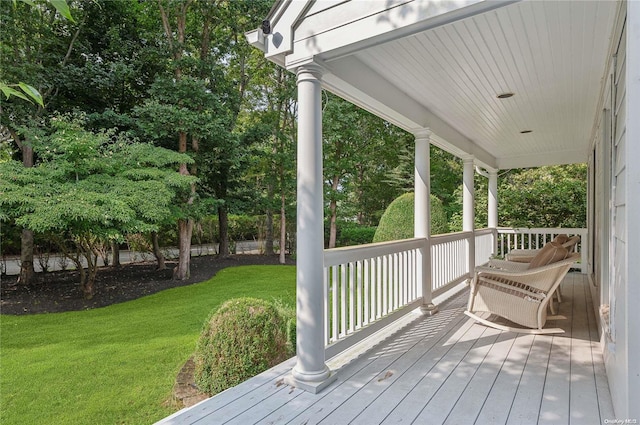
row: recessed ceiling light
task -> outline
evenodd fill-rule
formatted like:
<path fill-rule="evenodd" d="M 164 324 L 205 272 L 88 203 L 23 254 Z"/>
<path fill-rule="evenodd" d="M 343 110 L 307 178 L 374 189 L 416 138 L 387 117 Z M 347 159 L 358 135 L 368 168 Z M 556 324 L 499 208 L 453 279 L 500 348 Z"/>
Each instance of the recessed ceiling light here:
<path fill-rule="evenodd" d="M 502 99 L 510 98 L 510 97 L 514 96 L 514 93 L 508 92 L 504 93 L 502 93 L 497 95 L 497 98 Z"/>
<path fill-rule="evenodd" d="M 532 130 L 524 130 L 519 132 L 522 134 L 525 134 L 532 133 Z"/>

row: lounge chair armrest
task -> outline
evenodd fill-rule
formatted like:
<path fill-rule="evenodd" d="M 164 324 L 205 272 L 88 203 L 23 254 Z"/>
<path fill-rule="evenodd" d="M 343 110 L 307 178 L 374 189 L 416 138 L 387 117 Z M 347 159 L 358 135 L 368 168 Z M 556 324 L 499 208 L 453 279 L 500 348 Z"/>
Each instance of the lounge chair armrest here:
<path fill-rule="evenodd" d="M 510 261 L 495 259 L 489 260 L 489 267 L 493 268 L 509 270 L 524 270 L 528 268 L 530 264 L 519 262 Z"/>
<path fill-rule="evenodd" d="M 574 253 L 565 259 L 551 264 L 531 269 L 528 268 L 523 270 L 519 269 L 494 268 L 490 267 L 477 267 L 475 271 L 477 275 L 479 273 L 489 274 L 497 276 L 503 276 L 506 278 L 517 280 L 517 276 L 529 276 L 546 273 L 550 270 L 560 267 L 566 266 L 574 263 L 580 259 L 580 253 Z M 522 263 L 527 266 L 527 263 Z"/>

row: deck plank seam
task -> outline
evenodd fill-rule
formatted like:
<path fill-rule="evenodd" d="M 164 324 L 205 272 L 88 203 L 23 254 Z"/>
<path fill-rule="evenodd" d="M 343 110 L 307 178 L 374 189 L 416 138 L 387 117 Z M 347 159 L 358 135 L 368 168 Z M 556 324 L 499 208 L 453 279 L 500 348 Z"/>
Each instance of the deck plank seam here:
<path fill-rule="evenodd" d="M 355 367 L 353 363 L 347 365 L 339 370 L 338 382 L 326 389 L 319 398 L 310 403 L 307 409 L 311 409 L 313 406 L 318 405 L 327 398 L 335 395 L 334 391 L 339 391 L 345 384 L 352 384 L 352 378 L 372 364 L 377 361 L 382 361 L 387 354 L 402 346 L 409 337 L 408 333 L 416 325 L 412 325 L 401 331 L 401 338 L 394 340 L 387 345 L 380 343 L 377 349 L 372 349 L 366 354 L 369 358 L 367 362 L 353 371 L 350 369 Z M 348 397 L 344 399 L 332 410 L 327 415 L 327 416 L 357 394 L 361 388 L 365 387 L 370 382 L 380 374 L 379 370 L 384 368 L 390 364 L 388 363 L 375 368 L 375 373 L 370 373 L 370 378 L 366 382 L 362 384 Z M 460 312 L 452 306 L 449 323 L 459 319 Z M 286 423 L 292 423 L 300 416 L 308 412 L 306 410 L 300 412 Z M 412 346 L 421 343 L 420 339 Z M 325 420 L 326 416 L 318 420 L 320 421 Z M 439 318 L 437 316 L 428 319 Z M 389 361 L 394 362 L 391 358 Z"/>
<path fill-rule="evenodd" d="M 415 328 L 423 328 L 433 326 L 433 322 L 438 319 L 441 319 L 442 324 L 436 324 L 437 329 L 426 329 L 426 333 L 415 342 L 411 347 L 387 364 L 382 370 L 388 370 L 392 369 L 394 364 L 400 361 L 409 354 L 419 350 L 423 353 L 408 366 L 406 366 L 404 372 L 395 374 L 392 384 L 385 388 L 351 419 L 350 423 L 356 420 L 366 409 L 368 405 L 372 404 L 388 390 L 388 389 L 420 360 L 444 339 L 454 333 L 459 325 L 464 319 L 461 315 L 462 307 L 451 306 L 448 310 L 442 311 L 437 316 L 422 318 L 420 322 L 416 324 Z M 382 373 L 380 372 L 372 376 L 369 381 L 350 396 L 349 399 L 356 397 L 359 392 Z M 448 314 L 443 320 L 441 314 Z M 410 330 L 406 330 L 408 335 Z M 327 415 L 324 419 L 331 415 Z M 432 339 L 437 337 L 437 340 Z"/>
<path fill-rule="evenodd" d="M 377 369 L 376 373 L 370 374 L 368 379 L 363 383 L 350 395 L 344 399 L 331 411 L 324 417 L 319 419 L 318 423 L 322 422 L 335 411 L 358 395 L 358 393 L 381 374 L 380 370 L 387 370 L 410 350 L 414 350 L 417 346 L 427 344 L 434 346 L 462 321 L 465 317 L 461 317 L 462 305 L 458 306 L 463 298 L 454 297 L 445 304 L 444 308 L 438 315 L 431 317 L 424 317 L 410 326 L 400 331 L 401 335 L 400 340 L 394 342 L 386 347 L 383 351 L 376 353 L 376 357 L 372 362 L 381 358 L 401 345 L 403 341 L 415 338 L 411 336 L 411 332 L 417 328 L 425 327 L 424 322 L 428 321 L 432 326 L 435 321 L 441 321 L 441 324 L 436 324 L 437 328 L 436 332 L 429 331 L 426 335 L 418 339 L 407 348 L 400 354 L 394 354 L 384 366 Z M 435 342 L 428 341 L 439 334 L 443 335 Z M 353 374 L 349 376 L 350 379 L 365 368 L 361 368 Z M 337 390 L 342 383 L 331 390 Z M 341 379 L 345 383 L 349 381 L 348 379 Z M 301 412 L 296 418 L 305 413 Z M 288 423 L 292 423 L 294 419 Z"/>

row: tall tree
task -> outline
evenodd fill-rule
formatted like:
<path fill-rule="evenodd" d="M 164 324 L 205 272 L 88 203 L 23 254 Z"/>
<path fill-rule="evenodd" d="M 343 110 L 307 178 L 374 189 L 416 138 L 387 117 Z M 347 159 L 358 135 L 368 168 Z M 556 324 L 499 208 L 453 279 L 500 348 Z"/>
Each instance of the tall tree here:
<path fill-rule="evenodd" d="M 245 175 L 246 186 L 254 189 L 255 203 L 258 207 L 254 212 L 266 215 L 265 254 L 273 254 L 274 228 L 273 216 L 279 212 L 279 246 L 280 262 L 285 263 L 285 250 L 287 242 L 287 219 L 293 212 L 293 201 L 295 197 L 295 167 L 294 162 L 295 154 L 296 114 L 295 76 L 279 67 L 266 62 L 261 57 L 259 62 L 264 66 L 254 66 L 255 74 L 248 98 L 254 107 L 246 110 L 243 118 L 245 139 L 252 145 L 252 151 L 249 172 Z"/>
<path fill-rule="evenodd" d="M 324 154 L 325 164 L 325 195 L 328 200 L 329 232 L 329 247 L 335 247 L 339 217 L 347 221 L 355 221 L 361 224 L 376 225 L 387 205 L 403 191 L 403 187 L 394 186 L 389 180 L 388 175 L 400 164 L 402 152 L 408 151 L 411 141 L 408 134 L 379 118 L 333 95 L 328 95 L 323 117 Z"/>
<path fill-rule="evenodd" d="M 96 134 L 84 130 L 78 121 L 52 120 L 55 131 L 51 136 L 44 136 L 33 146 L 42 161 L 33 168 L 25 168 L 15 161 L 0 163 L 0 190 L 3 194 L 0 204 L 0 218 L 14 218 L 18 224 L 35 232 L 49 232 L 61 251 L 73 261 L 80 273 L 80 284 L 87 299 L 93 297 L 99 249 L 113 240 L 121 242 L 126 233 L 157 231 L 158 224 L 171 214 L 171 204 L 175 194 L 193 185 L 193 178 L 178 175 L 170 168 L 176 164 L 192 162 L 187 156 L 147 144 L 135 143 L 109 132 Z M 76 247 L 73 251 L 68 250 L 69 245 Z M 82 260 L 87 264 L 86 273 Z"/>
<path fill-rule="evenodd" d="M 14 97 L 0 105 L 0 124 L 3 132 L 8 132 L 18 149 L 23 167 L 28 168 L 33 167 L 34 161 L 33 141 L 28 136 L 34 132 L 29 129 L 46 119 L 47 110 L 51 110 L 50 101 L 56 96 L 57 82 L 64 73 L 82 27 L 82 23 L 61 19 L 60 8 L 69 19 L 67 2 L 47 3 L 32 6 L 23 2 L 0 2 L 0 20 L 6 30 L 0 32 L 0 67 L 4 81 L 29 81 L 32 89 L 38 91 L 36 96 L 31 89 L 21 88 L 39 100 L 35 103 L 24 102 L 14 91 Z M 24 228 L 21 237 L 21 267 L 19 282 L 26 285 L 32 281 L 34 274 L 34 235 L 30 229 Z M 2 92 L 7 95 L 6 89 Z"/>
<path fill-rule="evenodd" d="M 210 52 L 215 52 L 208 57 L 209 69 L 215 74 L 216 82 L 214 89 L 225 105 L 228 120 L 223 137 L 209 142 L 214 148 L 208 150 L 201 156 L 203 173 L 201 187 L 205 193 L 222 201 L 218 206 L 220 237 L 219 256 L 229 255 L 228 220 L 229 208 L 238 195 L 242 172 L 246 168 L 249 155 L 248 147 L 240 142 L 247 137 L 243 134 L 247 129 L 240 118 L 243 111 L 254 109 L 254 105 L 248 104 L 249 98 L 248 94 L 256 76 L 256 68 L 262 67 L 263 59 L 256 61 L 259 53 L 246 42 L 244 33 L 253 28 L 267 14 L 271 4 L 269 0 L 239 1 L 219 0 L 215 5 L 212 16 L 211 42 L 208 47 Z"/>

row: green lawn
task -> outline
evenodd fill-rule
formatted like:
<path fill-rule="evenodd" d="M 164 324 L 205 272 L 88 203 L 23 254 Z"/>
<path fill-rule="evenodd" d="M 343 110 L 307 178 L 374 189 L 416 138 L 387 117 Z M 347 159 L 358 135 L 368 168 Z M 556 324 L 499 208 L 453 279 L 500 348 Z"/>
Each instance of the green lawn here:
<path fill-rule="evenodd" d="M 0 320 L 0 424 L 34 424 L 150 424 L 173 412 L 163 403 L 169 399 L 176 374 L 195 348 L 195 343 L 204 322 L 211 310 L 227 299 L 244 296 L 282 300 L 289 305 L 295 305 L 295 266 L 245 266 L 224 269 L 209 281 L 164 291 L 141 299 L 100 309 L 76 312 L 15 317 L 2 315 Z"/>

